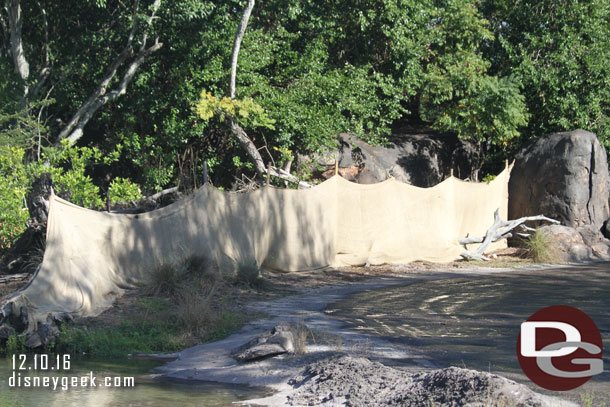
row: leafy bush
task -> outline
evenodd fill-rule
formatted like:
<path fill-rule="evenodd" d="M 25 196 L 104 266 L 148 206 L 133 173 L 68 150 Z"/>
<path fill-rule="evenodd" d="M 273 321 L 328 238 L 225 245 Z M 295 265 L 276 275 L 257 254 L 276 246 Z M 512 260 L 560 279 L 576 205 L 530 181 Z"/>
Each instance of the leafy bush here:
<path fill-rule="evenodd" d="M 51 173 L 56 191 L 61 196 L 78 205 L 91 208 L 100 208 L 103 204 L 100 188 L 94 184 L 92 177 L 88 174 L 88 170 L 93 167 L 108 164 L 117 160 L 121 150 L 120 146 L 115 150 L 104 157 L 98 148 L 79 147 L 64 141 L 61 147 L 43 149 L 40 161 L 30 162 L 25 161 L 25 148 L 5 145 L 0 145 L 0 221 L 0 251 L 9 248 L 12 242 L 25 228 L 25 224 L 29 217 L 26 201 L 26 197 L 34 178 L 45 172 Z M 109 191 L 110 199 L 114 202 L 141 198 L 139 187 L 126 178 L 116 178 L 111 182 Z"/>
<path fill-rule="evenodd" d="M 12 240 L 25 229 L 25 224 L 29 217 L 29 213 L 26 206 L 25 201 L 29 183 L 29 178 L 23 162 L 24 149 L 17 147 L 0 146 L 0 198 L 0 240 L 0 251 L 10 248 Z"/>
<path fill-rule="evenodd" d="M 4 345 L 4 348 L 0 343 L 0 354 L 5 355 L 10 355 L 18 353 L 24 353 L 26 350 L 25 342 L 26 344 L 26 335 L 24 334 L 19 335 L 13 332 L 9 336 Z"/>
<path fill-rule="evenodd" d="M 128 179 L 119 177 L 113 179 L 109 186 L 108 195 L 111 202 L 127 202 L 133 200 L 137 200 L 143 197 L 139 186 L 135 184 Z"/>

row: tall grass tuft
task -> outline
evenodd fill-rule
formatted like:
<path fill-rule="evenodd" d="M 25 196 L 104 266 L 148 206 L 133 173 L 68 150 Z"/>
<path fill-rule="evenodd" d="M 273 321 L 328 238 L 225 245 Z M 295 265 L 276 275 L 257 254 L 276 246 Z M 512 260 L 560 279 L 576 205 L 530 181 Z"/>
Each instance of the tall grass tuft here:
<path fill-rule="evenodd" d="M 559 262 L 559 252 L 554 243 L 552 238 L 544 232 L 538 229 L 524 241 L 527 252 L 527 256 L 531 258 L 534 262 L 541 263 L 555 263 Z"/>
<path fill-rule="evenodd" d="M 238 265 L 237 272 L 235 278 L 235 283 L 240 285 L 244 285 L 251 288 L 260 289 L 264 288 L 265 284 L 265 280 L 262 278 L 262 274 L 260 269 L 256 261 L 251 261 L 253 262 L 242 263 Z"/>
<path fill-rule="evenodd" d="M 168 261 L 163 261 L 154 267 L 150 275 L 149 281 L 145 287 L 145 293 L 149 295 L 157 296 L 161 295 L 166 296 L 170 296 L 175 294 L 180 291 L 182 287 L 183 269 L 178 264 Z"/>

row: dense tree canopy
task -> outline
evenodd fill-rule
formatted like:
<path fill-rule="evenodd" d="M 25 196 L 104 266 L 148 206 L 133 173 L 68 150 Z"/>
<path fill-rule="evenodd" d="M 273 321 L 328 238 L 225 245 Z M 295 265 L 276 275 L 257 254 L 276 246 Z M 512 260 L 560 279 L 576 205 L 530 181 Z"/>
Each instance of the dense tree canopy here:
<path fill-rule="evenodd" d="M 610 147 L 610 5 L 607 1 L 403 0 L 270 0 L 255 4 L 239 54 L 235 102 L 228 99 L 231 51 L 245 1 L 230 0 L 64 0 L 5 0 L 0 11 L 0 190 L 3 198 L 11 197 L 0 212 L 1 235 L 8 239 L 23 227 L 23 194 L 34 175 L 52 167 L 73 201 L 99 207 L 111 183 L 113 200 L 145 194 L 178 184 L 187 189 L 200 184 L 201 166 L 207 160 L 215 184 L 229 186 L 237 174 L 253 174 L 252 163 L 231 134 L 228 118 L 232 112 L 265 160 L 284 165 L 300 153 L 307 154 L 334 146 L 337 134 L 349 132 L 378 143 L 399 125 L 410 124 L 429 127 L 474 141 L 489 161 L 510 155 L 523 141 L 553 131 L 583 128 L 597 133 L 604 144 Z M 61 141 L 62 137 L 76 141 L 76 146 Z"/>

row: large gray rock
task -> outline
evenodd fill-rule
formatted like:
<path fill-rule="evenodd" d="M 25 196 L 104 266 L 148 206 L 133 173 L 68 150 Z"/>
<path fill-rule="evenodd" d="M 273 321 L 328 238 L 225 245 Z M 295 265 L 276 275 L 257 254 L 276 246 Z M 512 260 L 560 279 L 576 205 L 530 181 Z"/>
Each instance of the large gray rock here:
<path fill-rule="evenodd" d="M 362 140 L 350 135 L 340 135 L 339 140 L 339 146 L 335 150 L 313 158 L 314 164 L 331 169 L 329 175 L 334 174 L 335 159 L 341 169 L 357 169 L 355 174 L 350 171 L 340 171 L 341 175 L 352 181 L 365 184 L 381 182 L 391 176 L 406 183 L 421 187 L 427 187 L 434 186 L 448 177 L 453 169 L 456 177 L 467 178 L 471 175 L 472 163 L 480 159 L 477 149 L 469 142 L 450 136 L 431 133 L 397 135 L 390 137 L 387 145 L 374 146 Z M 301 156 L 300 161 L 310 161 L 313 159 Z"/>
<path fill-rule="evenodd" d="M 571 227 L 560 225 L 550 225 L 539 228 L 548 238 L 552 246 L 552 250 L 556 250 L 555 256 L 557 261 L 562 263 L 567 262 L 583 262 L 593 260 L 592 248 L 588 247 L 579 231 Z"/>
<path fill-rule="evenodd" d="M 294 342 L 298 339 L 299 334 L 296 327 L 291 324 L 280 324 L 269 331 L 265 332 L 247 343 L 233 350 L 232 355 L 238 362 L 246 362 L 258 360 L 283 354 L 291 354 L 295 353 L 295 349 L 298 345 Z"/>
<path fill-rule="evenodd" d="M 576 130 L 571 132 L 557 133 L 536 139 L 523 148 L 517 156 L 509 184 L 509 219 L 540 214 L 559 220 L 564 225 L 575 227 L 593 225 L 598 231 L 609 216 L 608 199 L 610 182 L 606 152 L 594 133 L 582 130 Z"/>

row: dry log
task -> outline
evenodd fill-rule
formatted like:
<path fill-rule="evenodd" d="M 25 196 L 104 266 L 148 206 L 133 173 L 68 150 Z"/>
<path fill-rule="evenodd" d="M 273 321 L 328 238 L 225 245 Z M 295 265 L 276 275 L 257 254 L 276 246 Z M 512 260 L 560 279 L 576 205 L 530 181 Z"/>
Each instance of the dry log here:
<path fill-rule="evenodd" d="M 484 237 L 469 237 L 459 238 L 458 242 L 464 246 L 464 251 L 460 254 L 464 259 L 475 260 L 491 260 L 483 254 L 490 244 L 513 236 L 513 230 L 520 226 L 526 232 L 536 230 L 523 224 L 526 222 L 537 221 L 544 221 L 555 224 L 559 224 L 560 222 L 542 215 L 523 217 L 515 220 L 507 221 L 502 221 L 499 214 L 499 208 L 494 212 L 494 223 L 487 231 Z M 474 251 L 468 250 L 467 245 L 480 243 L 480 246 Z M 515 233 L 522 237 L 529 237 L 528 233 Z"/>
<path fill-rule="evenodd" d="M 21 281 L 27 280 L 31 275 L 31 273 L 23 273 L 19 274 L 5 275 L 0 277 L 0 284 L 6 284 L 10 282 Z"/>

